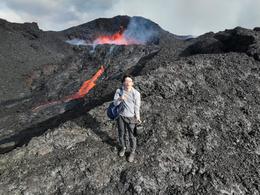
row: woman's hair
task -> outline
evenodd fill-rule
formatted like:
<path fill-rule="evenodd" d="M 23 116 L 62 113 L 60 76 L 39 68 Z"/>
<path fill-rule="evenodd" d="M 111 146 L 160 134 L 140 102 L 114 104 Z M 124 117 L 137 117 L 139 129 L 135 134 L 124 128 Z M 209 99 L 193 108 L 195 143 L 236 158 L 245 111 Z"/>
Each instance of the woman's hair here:
<path fill-rule="evenodd" d="M 128 77 L 132 79 L 133 82 L 134 80 L 134 78 L 129 74 L 125 74 L 122 79 L 121 82 L 124 83 L 125 79 Z"/>

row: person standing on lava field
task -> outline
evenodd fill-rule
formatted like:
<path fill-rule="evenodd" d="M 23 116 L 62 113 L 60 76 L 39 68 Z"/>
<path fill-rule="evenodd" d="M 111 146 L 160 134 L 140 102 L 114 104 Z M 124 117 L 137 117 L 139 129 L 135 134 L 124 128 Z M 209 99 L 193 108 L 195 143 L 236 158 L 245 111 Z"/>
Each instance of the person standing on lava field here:
<path fill-rule="evenodd" d="M 136 138 L 134 134 L 135 125 L 139 123 L 140 124 L 141 123 L 140 116 L 141 95 L 139 91 L 138 91 L 133 87 L 134 83 L 133 77 L 132 76 L 127 74 L 123 76 L 122 81 L 122 86 L 118 89 L 117 89 L 115 94 L 114 97 L 114 105 L 116 106 L 123 102 L 123 110 L 119 115 L 117 119 L 118 132 L 119 144 L 120 145 L 119 156 L 122 157 L 125 155 L 126 149 L 126 139 L 129 140 L 130 146 L 130 153 L 127 159 L 129 162 L 133 162 L 134 160 L 137 143 Z"/>

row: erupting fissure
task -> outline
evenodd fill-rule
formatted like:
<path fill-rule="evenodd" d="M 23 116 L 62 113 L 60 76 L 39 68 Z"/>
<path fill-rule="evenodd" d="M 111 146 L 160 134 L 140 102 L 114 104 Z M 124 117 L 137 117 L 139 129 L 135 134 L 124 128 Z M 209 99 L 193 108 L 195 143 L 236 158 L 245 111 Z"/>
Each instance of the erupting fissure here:
<path fill-rule="evenodd" d="M 103 73 L 105 70 L 104 66 L 102 65 L 101 67 L 95 74 L 91 79 L 87 80 L 82 84 L 80 88 L 75 94 L 68 96 L 64 97 L 63 99 L 49 102 L 43 104 L 34 108 L 33 107 L 33 111 L 37 110 L 41 108 L 48 107 L 48 106 L 64 102 L 69 102 L 67 101 L 78 99 L 84 97 L 94 86 L 95 88 L 96 83 L 95 83 L 98 79 Z"/>
<path fill-rule="evenodd" d="M 103 65 L 101 67 L 95 74 L 92 78 L 84 82 L 80 88 L 77 93 L 72 96 L 72 99 L 76 99 L 84 97 L 96 84 L 95 83 L 100 76 L 101 76 L 105 69 Z"/>

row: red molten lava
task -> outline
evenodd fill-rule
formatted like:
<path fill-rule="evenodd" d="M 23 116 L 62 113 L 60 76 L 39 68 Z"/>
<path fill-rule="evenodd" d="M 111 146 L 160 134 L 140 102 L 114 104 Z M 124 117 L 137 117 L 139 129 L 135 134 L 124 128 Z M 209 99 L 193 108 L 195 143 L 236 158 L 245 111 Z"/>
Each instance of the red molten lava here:
<path fill-rule="evenodd" d="M 107 44 L 124 45 L 141 44 L 140 42 L 132 38 L 125 36 L 123 28 L 121 27 L 119 31 L 116 33 L 112 35 L 107 35 L 99 36 L 94 42 L 94 44 Z"/>
<path fill-rule="evenodd" d="M 77 93 L 72 96 L 72 99 L 77 99 L 83 97 L 96 85 L 95 83 L 97 79 L 101 76 L 105 69 L 104 70 L 104 66 L 101 66 L 101 67 L 95 74 L 92 78 L 84 82 L 80 88 Z"/>
<path fill-rule="evenodd" d="M 103 65 L 102 65 L 100 69 L 96 72 L 94 76 L 92 76 L 92 78 L 84 82 L 80 88 L 75 94 L 68 96 L 65 97 L 61 100 L 59 100 L 48 102 L 34 108 L 33 107 L 33 111 L 38 110 L 38 109 L 47 107 L 51 105 L 54 105 L 60 103 L 67 102 L 71 100 L 78 99 L 83 97 L 96 85 L 95 83 L 100 76 L 101 76 L 105 69 Z"/>

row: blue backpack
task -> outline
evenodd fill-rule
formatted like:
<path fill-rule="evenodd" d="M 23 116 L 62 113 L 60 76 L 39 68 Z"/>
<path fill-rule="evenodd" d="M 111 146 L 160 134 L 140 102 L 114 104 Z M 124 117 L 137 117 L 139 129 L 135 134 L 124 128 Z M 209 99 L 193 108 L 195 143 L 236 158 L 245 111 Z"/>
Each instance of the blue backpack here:
<path fill-rule="evenodd" d="M 109 107 L 107 109 L 107 116 L 112 120 L 116 120 L 119 116 L 120 112 L 123 111 L 123 103 L 122 101 L 119 105 L 115 106 L 113 100 L 109 105 Z M 122 96 L 123 90 L 124 89 L 120 88 L 120 96 Z"/>

